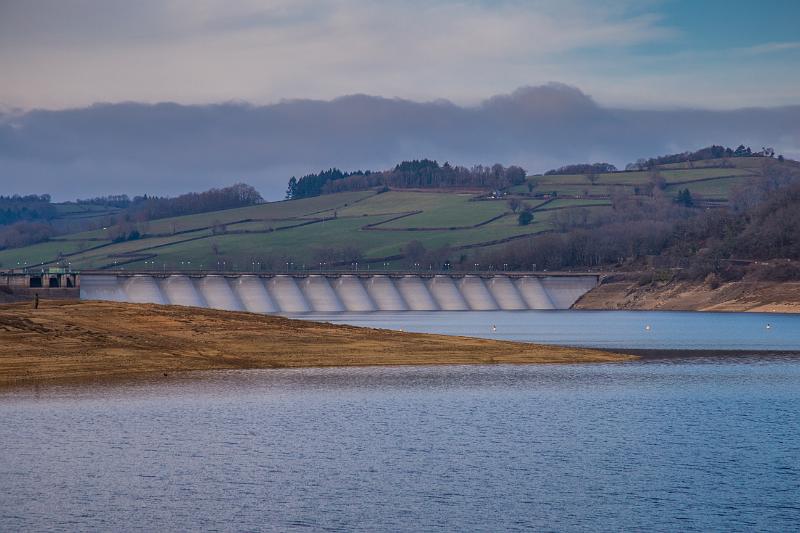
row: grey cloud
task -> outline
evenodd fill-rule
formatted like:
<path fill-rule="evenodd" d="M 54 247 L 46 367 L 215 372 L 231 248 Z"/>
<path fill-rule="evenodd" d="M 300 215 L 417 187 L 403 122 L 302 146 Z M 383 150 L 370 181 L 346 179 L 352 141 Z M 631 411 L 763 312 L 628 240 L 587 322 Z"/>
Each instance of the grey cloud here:
<path fill-rule="evenodd" d="M 362 95 L 345 96 L 330 101 L 293 100 L 262 106 L 239 103 L 199 105 L 119 103 L 56 111 L 37 110 L 0 115 L 0 181 L 2 193 L 48 192 L 61 199 L 113 193 L 175 194 L 244 180 L 258 187 L 267 198 L 280 198 L 288 177 L 335 166 L 345 169 L 384 169 L 403 159 L 426 157 L 463 164 L 490 163 L 519 164 L 533 173 L 567 163 L 605 160 L 621 166 L 637 158 L 716 144 L 770 146 L 790 157 L 800 157 L 800 106 L 722 111 L 690 110 L 630 110 L 602 107 L 575 87 L 552 84 L 538 87 L 526 87 L 509 94 L 492 97 L 473 107 L 461 106 L 445 101 L 419 102 Z"/>

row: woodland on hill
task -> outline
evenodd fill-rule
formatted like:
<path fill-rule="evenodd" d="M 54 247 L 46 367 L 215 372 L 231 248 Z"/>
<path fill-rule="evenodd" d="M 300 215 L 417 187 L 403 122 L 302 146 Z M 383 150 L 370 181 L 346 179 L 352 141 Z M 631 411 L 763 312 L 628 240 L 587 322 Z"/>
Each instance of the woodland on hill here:
<path fill-rule="evenodd" d="M 81 206 L 92 206 L 115 209 L 114 213 L 103 223 L 115 230 L 111 238 L 118 241 L 138 238 L 139 233 L 134 224 L 169 217 L 215 211 L 257 204 L 263 202 L 261 195 L 250 185 L 240 183 L 228 187 L 211 189 L 200 193 L 193 192 L 170 198 L 144 195 L 130 198 L 126 195 L 116 195 L 77 200 L 75 204 Z M 49 194 L 18 196 L 0 196 L 0 249 L 14 248 L 45 241 L 57 235 L 90 229 L 79 223 L 67 223 L 61 219 L 57 204 L 52 203 Z"/>
<path fill-rule="evenodd" d="M 736 280 L 751 274 L 768 279 L 800 279 L 800 197 L 800 168 L 787 166 L 774 159 L 764 159 L 763 175 L 736 189 L 727 206 L 711 209 L 692 209 L 665 195 L 657 187 L 651 196 L 619 194 L 612 197 L 612 208 L 604 212 L 577 209 L 561 212 L 554 219 L 554 231 L 509 243 L 483 254 L 480 261 L 485 264 L 506 264 L 513 269 L 528 269 L 532 267 L 551 270 L 602 267 L 680 269 L 680 275 L 689 279 Z"/>
<path fill-rule="evenodd" d="M 332 193 L 384 187 L 401 188 L 459 188 L 495 190 L 525 183 L 526 175 L 525 170 L 518 166 L 505 167 L 499 163 L 490 167 L 479 165 L 469 168 L 451 165 L 447 162 L 441 165 L 436 160 L 422 159 L 423 160 L 403 161 L 390 170 L 381 172 L 359 171 L 349 173 L 334 169 L 304 176 L 299 179 L 292 177 L 289 181 L 286 195 L 287 199 L 297 199 Z"/>

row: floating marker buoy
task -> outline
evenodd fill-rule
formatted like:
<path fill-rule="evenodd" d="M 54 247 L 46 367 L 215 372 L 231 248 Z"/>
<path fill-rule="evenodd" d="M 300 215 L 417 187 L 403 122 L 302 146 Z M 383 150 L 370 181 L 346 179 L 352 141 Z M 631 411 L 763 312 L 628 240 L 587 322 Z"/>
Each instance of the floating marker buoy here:
<path fill-rule="evenodd" d="M 652 328 L 649 324 L 645 326 L 645 330 L 647 331 L 651 331 Z"/>

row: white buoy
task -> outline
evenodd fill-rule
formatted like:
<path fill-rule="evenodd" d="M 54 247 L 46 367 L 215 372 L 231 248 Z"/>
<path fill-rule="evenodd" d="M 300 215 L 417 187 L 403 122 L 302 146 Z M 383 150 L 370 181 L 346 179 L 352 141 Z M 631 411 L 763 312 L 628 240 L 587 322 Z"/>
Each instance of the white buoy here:
<path fill-rule="evenodd" d="M 645 326 L 645 330 L 647 331 L 651 331 L 652 328 L 649 324 Z"/>

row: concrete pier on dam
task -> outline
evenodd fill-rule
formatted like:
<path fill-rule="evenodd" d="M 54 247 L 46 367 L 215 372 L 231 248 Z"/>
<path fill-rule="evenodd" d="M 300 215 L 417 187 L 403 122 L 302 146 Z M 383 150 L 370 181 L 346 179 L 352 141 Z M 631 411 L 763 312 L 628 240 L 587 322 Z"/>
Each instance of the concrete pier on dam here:
<path fill-rule="evenodd" d="M 241 273 L 182 273 L 82 272 L 80 278 L 80 299 L 180 305 L 229 310 L 282 314 L 350 312 L 540 310 L 568 309 L 584 294 L 598 284 L 598 274 L 492 273 L 318 273 L 255 274 Z"/>

